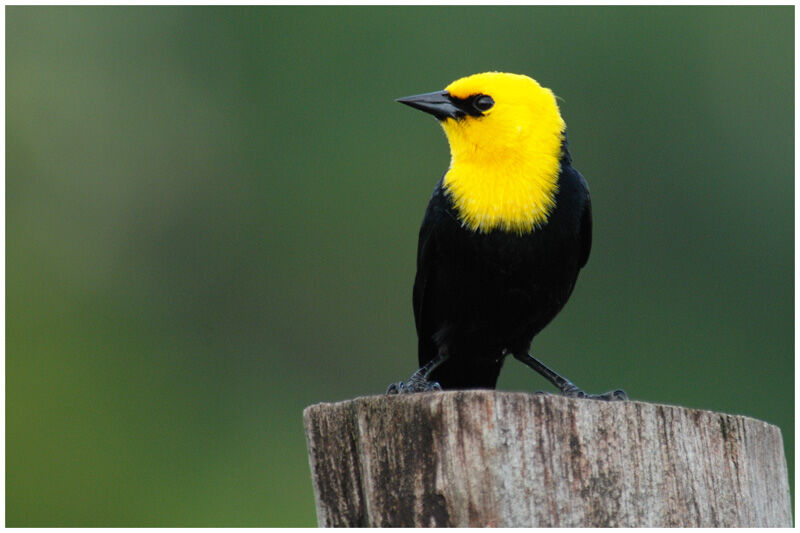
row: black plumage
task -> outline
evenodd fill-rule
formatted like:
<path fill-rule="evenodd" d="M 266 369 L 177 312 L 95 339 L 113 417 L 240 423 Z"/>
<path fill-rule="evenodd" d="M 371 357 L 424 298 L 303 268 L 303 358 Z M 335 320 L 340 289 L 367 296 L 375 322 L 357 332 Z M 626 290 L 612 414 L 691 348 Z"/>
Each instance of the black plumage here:
<path fill-rule="evenodd" d="M 413 292 L 413 305 L 419 344 L 419 363 L 423 368 L 441 353 L 448 357 L 427 376 L 445 389 L 494 388 L 506 355 L 526 356 L 532 340 L 560 311 L 572 293 L 579 271 L 587 262 L 591 247 L 592 233 L 591 202 L 587 182 L 572 166 L 566 142 L 562 147 L 555 205 L 546 221 L 528 233 L 521 234 L 496 229 L 486 233 L 472 230 L 462 224 L 442 182 L 438 184 L 429 203 L 420 229 L 416 276 Z"/>

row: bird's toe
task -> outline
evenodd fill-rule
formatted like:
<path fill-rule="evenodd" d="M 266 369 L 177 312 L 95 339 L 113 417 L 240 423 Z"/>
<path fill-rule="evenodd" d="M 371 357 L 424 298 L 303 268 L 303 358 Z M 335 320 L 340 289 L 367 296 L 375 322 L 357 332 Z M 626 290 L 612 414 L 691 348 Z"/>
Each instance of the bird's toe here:
<path fill-rule="evenodd" d="M 386 391 L 385 395 L 392 395 L 401 394 L 406 391 L 406 385 L 401 381 L 394 383 L 390 384 Z"/>

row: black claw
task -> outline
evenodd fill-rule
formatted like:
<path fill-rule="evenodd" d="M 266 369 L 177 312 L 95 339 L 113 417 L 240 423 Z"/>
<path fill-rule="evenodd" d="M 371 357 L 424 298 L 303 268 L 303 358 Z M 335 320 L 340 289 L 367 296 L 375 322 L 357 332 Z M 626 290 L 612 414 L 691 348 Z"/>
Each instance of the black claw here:
<path fill-rule="evenodd" d="M 564 392 L 563 394 L 568 397 L 602 400 L 607 401 L 624 401 L 628 400 L 628 396 L 623 390 L 619 389 L 601 394 L 588 394 L 576 387 Z"/>
<path fill-rule="evenodd" d="M 625 391 L 621 389 L 616 389 L 611 393 L 613 397 L 612 399 L 614 400 L 625 401 L 629 400 L 629 399 Z"/>
<path fill-rule="evenodd" d="M 405 390 L 405 384 L 401 381 L 391 384 L 388 388 L 385 394 L 389 395 L 402 394 Z"/>
<path fill-rule="evenodd" d="M 572 398 L 583 398 L 588 397 L 586 393 L 570 382 L 565 381 L 561 389 L 561 393 L 565 396 Z"/>
<path fill-rule="evenodd" d="M 441 385 L 437 382 L 429 381 L 416 381 L 412 380 L 407 383 L 401 381 L 390 385 L 386 392 L 387 395 L 404 394 L 411 393 L 437 391 L 441 391 L 442 389 Z"/>
<path fill-rule="evenodd" d="M 419 381 L 411 380 L 406 386 L 406 392 L 412 393 L 417 392 L 421 392 L 438 391 L 443 390 L 441 386 L 438 382 L 428 381 Z"/>

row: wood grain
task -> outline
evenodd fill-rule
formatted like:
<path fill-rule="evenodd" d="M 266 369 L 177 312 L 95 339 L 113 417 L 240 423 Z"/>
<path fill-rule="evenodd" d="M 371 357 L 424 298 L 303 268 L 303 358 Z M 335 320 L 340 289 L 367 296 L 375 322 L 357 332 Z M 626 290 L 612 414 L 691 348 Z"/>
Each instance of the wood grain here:
<path fill-rule="evenodd" d="M 319 525 L 324 526 L 664 527 L 677 526 L 791 526 L 790 494 L 781 433 L 777 427 L 751 418 L 642 402 L 608 402 L 495 391 L 462 391 L 359 398 L 339 403 L 314 405 L 303 411 Z"/>

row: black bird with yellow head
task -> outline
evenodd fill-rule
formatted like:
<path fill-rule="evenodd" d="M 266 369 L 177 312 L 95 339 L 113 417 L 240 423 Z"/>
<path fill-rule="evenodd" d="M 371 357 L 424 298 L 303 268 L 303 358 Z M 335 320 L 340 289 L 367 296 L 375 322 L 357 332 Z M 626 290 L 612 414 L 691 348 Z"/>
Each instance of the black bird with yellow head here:
<path fill-rule="evenodd" d="M 543 375 L 567 396 L 607 399 L 626 399 L 623 390 L 590 396 L 529 354 L 532 339 L 560 312 L 571 294 L 579 272 L 588 261 L 592 237 L 591 204 L 587 182 L 572 166 L 566 140 L 566 128 L 553 93 L 525 75 L 489 72 L 458 79 L 441 91 L 397 99 L 403 103 L 432 115 L 441 123 L 450 144 L 451 165 L 434 190 L 420 229 L 413 303 L 418 340 L 419 368 L 408 381 L 390 385 L 388 393 L 405 393 L 444 389 L 494 388 L 506 356 L 511 355 Z"/>

